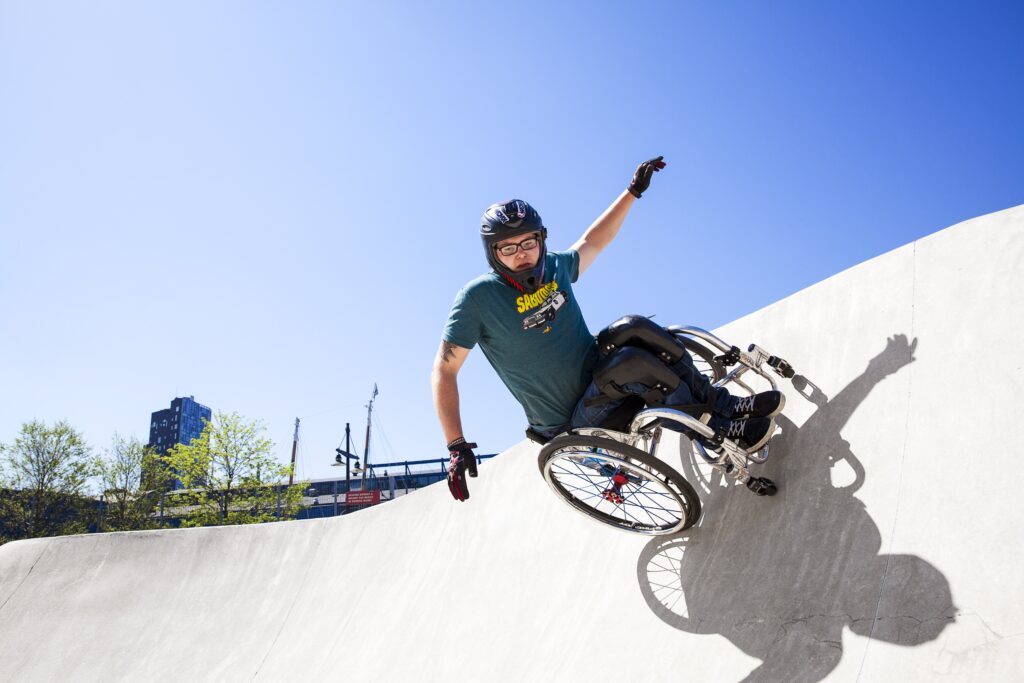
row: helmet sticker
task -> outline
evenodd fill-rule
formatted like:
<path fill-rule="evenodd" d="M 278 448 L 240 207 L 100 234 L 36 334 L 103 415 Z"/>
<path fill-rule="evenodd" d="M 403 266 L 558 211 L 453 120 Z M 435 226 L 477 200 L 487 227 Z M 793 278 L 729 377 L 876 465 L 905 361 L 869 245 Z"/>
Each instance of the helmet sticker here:
<path fill-rule="evenodd" d="M 526 215 L 526 204 L 521 200 L 515 200 L 515 210 L 518 218 L 523 219 Z"/>
<path fill-rule="evenodd" d="M 492 207 L 489 211 L 489 213 L 493 213 L 494 217 L 498 219 L 501 223 L 506 224 L 509 222 L 509 218 L 501 209 L 496 207 Z"/>

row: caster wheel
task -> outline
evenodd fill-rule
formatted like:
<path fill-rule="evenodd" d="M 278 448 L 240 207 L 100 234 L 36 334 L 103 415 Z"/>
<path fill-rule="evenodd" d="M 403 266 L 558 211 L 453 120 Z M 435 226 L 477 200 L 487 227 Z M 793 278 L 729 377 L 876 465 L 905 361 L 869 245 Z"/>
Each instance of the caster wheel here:
<path fill-rule="evenodd" d="M 777 487 L 772 480 L 762 477 L 753 477 L 746 484 L 747 488 L 759 496 L 774 496 L 777 492 Z"/>

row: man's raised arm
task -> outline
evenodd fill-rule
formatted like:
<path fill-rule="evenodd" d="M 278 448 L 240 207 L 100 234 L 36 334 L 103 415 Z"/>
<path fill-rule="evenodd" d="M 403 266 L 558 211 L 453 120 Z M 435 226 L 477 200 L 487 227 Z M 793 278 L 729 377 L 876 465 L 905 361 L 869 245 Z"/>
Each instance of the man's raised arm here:
<path fill-rule="evenodd" d="M 649 186 L 652 175 L 666 166 L 662 156 L 644 162 L 639 165 L 629 186 L 587 230 L 572 247 L 580 256 L 579 271 L 580 275 L 593 263 L 597 256 L 615 237 L 634 202 Z"/>

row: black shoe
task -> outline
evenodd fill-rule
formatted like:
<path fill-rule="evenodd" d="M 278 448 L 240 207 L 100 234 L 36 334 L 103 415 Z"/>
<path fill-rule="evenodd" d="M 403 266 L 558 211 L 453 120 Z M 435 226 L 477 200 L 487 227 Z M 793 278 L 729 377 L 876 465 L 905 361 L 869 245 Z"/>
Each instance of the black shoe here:
<path fill-rule="evenodd" d="M 773 390 L 739 398 L 729 418 L 734 419 L 753 417 L 771 417 L 781 412 L 785 404 L 785 397 L 781 392 Z"/>
<path fill-rule="evenodd" d="M 729 423 L 725 436 L 735 441 L 740 447 L 749 452 L 755 452 L 765 445 L 775 431 L 774 420 L 766 417 L 754 417 L 754 418 L 734 420 Z"/>

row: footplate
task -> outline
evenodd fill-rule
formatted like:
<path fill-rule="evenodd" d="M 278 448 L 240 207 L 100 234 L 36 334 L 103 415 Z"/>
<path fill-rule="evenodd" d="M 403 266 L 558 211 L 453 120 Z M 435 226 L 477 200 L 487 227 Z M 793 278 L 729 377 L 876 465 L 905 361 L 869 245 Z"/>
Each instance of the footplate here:
<path fill-rule="evenodd" d="M 752 343 L 748 346 L 748 351 L 756 367 L 766 364 L 773 369 L 775 373 L 784 378 L 791 379 L 795 376 L 795 371 L 789 362 L 782 358 L 771 354 L 764 349 Z"/>

